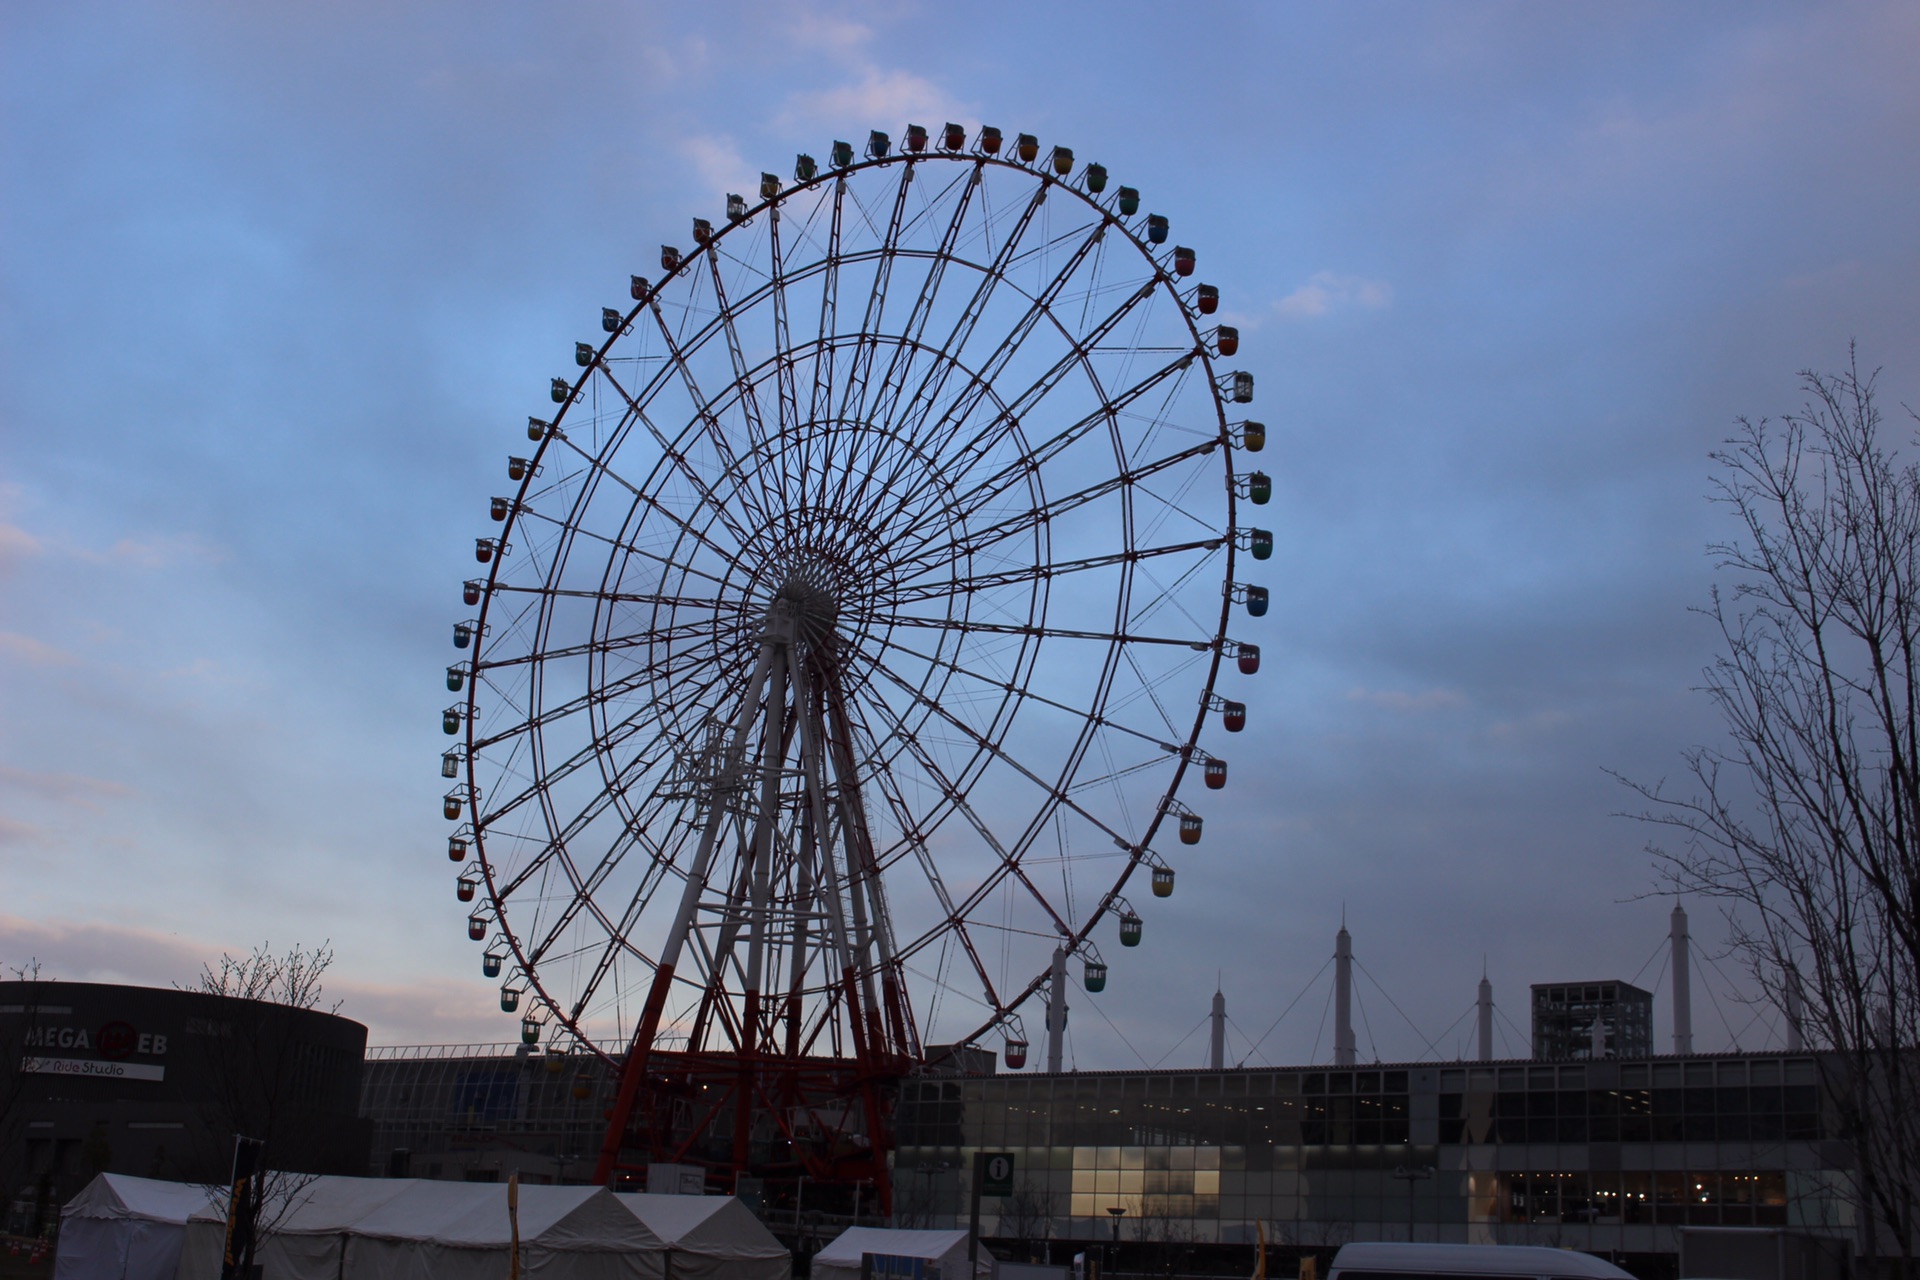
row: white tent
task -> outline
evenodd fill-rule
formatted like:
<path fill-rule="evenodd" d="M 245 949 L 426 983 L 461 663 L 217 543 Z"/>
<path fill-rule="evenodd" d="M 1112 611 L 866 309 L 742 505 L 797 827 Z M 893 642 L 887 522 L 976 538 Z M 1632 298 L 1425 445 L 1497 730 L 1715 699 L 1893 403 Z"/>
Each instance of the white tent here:
<path fill-rule="evenodd" d="M 665 1280 L 787 1280 L 791 1273 L 791 1255 L 744 1204 L 734 1197 L 690 1195 L 622 1193 L 614 1198 L 661 1240 L 667 1252 Z"/>
<path fill-rule="evenodd" d="M 911 1230 L 855 1227 L 849 1228 L 812 1258 L 812 1280 L 860 1280 L 863 1254 L 922 1259 L 938 1267 L 942 1280 L 967 1280 L 968 1231 L 964 1230 Z M 983 1246 L 976 1259 L 978 1276 L 992 1275 L 993 1260 Z"/>
<path fill-rule="evenodd" d="M 206 1187 L 106 1173 L 97 1176 L 64 1207 L 54 1269 L 55 1280 L 174 1280 L 190 1216 L 212 1207 Z"/>
<path fill-rule="evenodd" d="M 258 1254 L 267 1280 L 494 1280 L 506 1274 L 511 1233 L 505 1184 L 324 1177 L 304 1181 L 266 1210 L 267 1228 Z M 533 1280 L 668 1280 L 670 1263 L 674 1280 L 787 1280 L 790 1257 L 739 1202 L 729 1197 L 616 1196 L 604 1188 L 525 1185 L 519 1189 L 518 1218 L 522 1274 Z M 191 1222 L 178 1280 L 217 1280 L 225 1231 L 218 1212 L 208 1211 Z M 631 1201 L 679 1201 L 689 1205 L 638 1209 Z"/>

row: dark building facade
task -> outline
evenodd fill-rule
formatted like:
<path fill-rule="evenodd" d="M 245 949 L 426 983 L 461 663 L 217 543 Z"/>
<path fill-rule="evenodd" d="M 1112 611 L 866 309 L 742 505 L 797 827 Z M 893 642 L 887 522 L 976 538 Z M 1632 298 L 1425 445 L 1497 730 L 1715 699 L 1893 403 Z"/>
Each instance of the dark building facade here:
<path fill-rule="evenodd" d="M 374 1049 L 369 1053 L 362 1108 L 373 1130 L 369 1174 L 497 1182 L 516 1169 L 531 1182 L 580 1182 L 592 1174 L 608 1124 L 604 1115 L 614 1076 L 595 1056 L 549 1052 L 528 1045 L 454 1045 Z"/>
<path fill-rule="evenodd" d="M 1558 1063 L 1532 1061 L 1247 1070 L 926 1075 L 903 1083 L 895 1114 L 894 1202 L 899 1226 L 965 1226 L 974 1153 L 1010 1152 L 1016 1165 L 1014 1197 L 983 1202 L 984 1232 L 1004 1242 L 1110 1242 L 1117 1227 L 1123 1244 L 1178 1241 L 1198 1246 L 1250 1246 L 1262 1232 L 1273 1243 L 1320 1250 L 1354 1239 L 1557 1244 L 1627 1258 L 1675 1254 L 1681 1226 L 1782 1226 L 1855 1240 L 1850 1157 L 1812 1055 L 1732 1054 Z M 533 1180 L 580 1180 L 590 1174 L 611 1079 L 594 1060 L 509 1046 L 376 1050 L 368 1062 L 366 1113 L 376 1127 L 371 1172 L 491 1180 L 514 1168 Z"/>
<path fill-rule="evenodd" d="M 1532 1055 L 1536 1061 L 1579 1061 L 1603 1059 L 1643 1059 L 1652 1055 L 1652 994 L 1629 983 L 1610 980 L 1597 982 L 1536 984 L 1531 987 Z"/>
<path fill-rule="evenodd" d="M 1107 1240 L 1117 1211 L 1124 1240 L 1172 1238 L 1203 1244 L 1251 1243 L 1263 1227 L 1269 1241 L 1322 1248 L 1355 1239 L 1549 1244 L 1624 1256 L 1674 1254 L 1681 1226 L 1785 1226 L 1850 1237 L 1854 1232 L 1849 1157 L 1811 1055 L 1733 1055 L 1578 1063 L 1511 1062 L 1259 1070 L 1095 1073 L 914 1081 L 906 1084 L 898 1112 L 897 1201 L 922 1226 L 965 1224 L 967 1174 L 975 1150 L 1006 1151 L 1016 1158 L 1019 1194 L 987 1208 L 987 1230 L 1002 1237 Z"/>
<path fill-rule="evenodd" d="M 36 1234 L 66 1201 L 99 1171 L 203 1182 L 224 1182 L 236 1132 L 265 1140 L 268 1167 L 304 1173 L 364 1173 L 371 1125 L 359 1116 L 366 1027 L 329 1013 L 185 991 L 102 984 L 34 981 L 0 983 L 0 1190 L 6 1194 L 7 1227 L 21 1234 Z"/>

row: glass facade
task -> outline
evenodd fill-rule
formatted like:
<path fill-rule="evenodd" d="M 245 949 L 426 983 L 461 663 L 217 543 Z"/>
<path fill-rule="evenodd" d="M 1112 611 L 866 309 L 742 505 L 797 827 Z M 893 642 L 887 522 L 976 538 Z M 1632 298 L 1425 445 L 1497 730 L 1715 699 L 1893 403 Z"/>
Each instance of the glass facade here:
<path fill-rule="evenodd" d="M 1252 1241 L 1261 1224 L 1276 1243 L 1329 1246 L 1350 1239 L 1409 1239 L 1555 1244 L 1627 1252 L 1672 1252 L 1682 1225 L 1790 1226 L 1845 1231 L 1845 1157 L 1811 1057 L 1731 1055 L 1631 1062 L 1466 1064 L 1221 1072 L 1156 1072 L 923 1079 L 904 1084 L 897 1112 L 896 1203 L 904 1225 L 964 1225 L 972 1152 L 1007 1151 L 1016 1159 L 1016 1194 L 982 1204 L 986 1230 L 1003 1238 L 1110 1239 L 1117 1215 L 1124 1240 Z"/>
<path fill-rule="evenodd" d="M 1531 988 L 1532 1054 L 1536 1061 L 1562 1061 L 1647 1058 L 1652 1054 L 1652 993 L 1618 980 L 1594 983 L 1536 984 Z"/>

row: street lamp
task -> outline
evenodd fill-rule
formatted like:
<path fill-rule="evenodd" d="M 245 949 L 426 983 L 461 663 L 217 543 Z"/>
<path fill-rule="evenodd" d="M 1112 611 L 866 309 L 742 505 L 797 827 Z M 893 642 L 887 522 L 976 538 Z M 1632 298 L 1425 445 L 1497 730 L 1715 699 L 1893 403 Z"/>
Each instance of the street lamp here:
<path fill-rule="evenodd" d="M 1107 1207 L 1106 1211 L 1110 1216 L 1112 1227 L 1112 1253 L 1110 1271 L 1117 1275 L 1118 1253 L 1118 1248 L 1120 1240 L 1120 1227 L 1121 1219 L 1127 1211 L 1124 1206 Z"/>

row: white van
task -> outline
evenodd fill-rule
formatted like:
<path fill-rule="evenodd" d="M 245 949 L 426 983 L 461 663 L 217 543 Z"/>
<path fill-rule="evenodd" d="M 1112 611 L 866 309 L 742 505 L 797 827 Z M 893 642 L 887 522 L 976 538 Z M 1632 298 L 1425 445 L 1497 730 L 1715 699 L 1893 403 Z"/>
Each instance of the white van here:
<path fill-rule="evenodd" d="M 1382 1243 L 1351 1243 L 1341 1247 L 1333 1261 L 1327 1280 L 1634 1280 L 1629 1272 L 1586 1253 L 1549 1247 L 1428 1243 Z"/>

